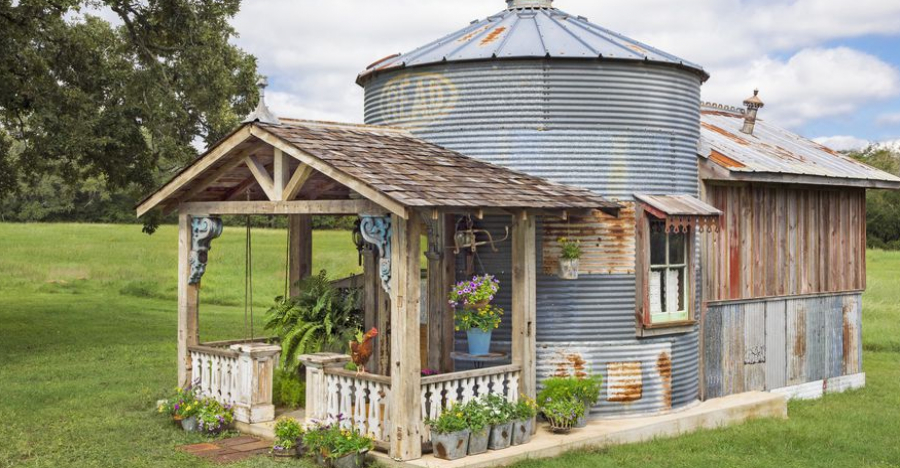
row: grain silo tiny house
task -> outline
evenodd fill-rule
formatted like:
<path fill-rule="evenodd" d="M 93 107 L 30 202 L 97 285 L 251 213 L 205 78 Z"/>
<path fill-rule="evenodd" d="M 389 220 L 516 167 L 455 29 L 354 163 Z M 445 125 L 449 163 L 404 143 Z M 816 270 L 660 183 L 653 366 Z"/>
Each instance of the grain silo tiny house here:
<path fill-rule="evenodd" d="M 843 388 L 862 384 L 860 332 L 861 293 L 865 285 L 865 188 L 900 188 L 900 180 L 755 118 L 763 103 L 756 94 L 745 102 L 746 110 L 707 103 L 701 110 L 700 88 L 709 75 L 699 66 L 591 23 L 585 18 L 555 9 L 552 0 L 508 0 L 505 10 L 417 49 L 375 62 L 357 78 L 365 93 L 365 120 L 369 124 L 405 127 L 417 136 L 467 155 L 557 182 L 584 187 L 624 205 L 618 219 L 609 215 L 544 217 L 538 222 L 537 341 L 537 380 L 578 364 L 604 376 L 603 396 L 591 415 L 595 417 L 652 414 L 688 407 L 699 400 L 750 390 L 782 389 L 796 395 L 821 394 L 824 387 Z M 577 281 L 558 278 L 559 237 L 577 238 L 585 248 Z M 506 281 L 510 273 L 509 250 L 482 253 L 466 273 L 489 271 Z M 490 231 L 502 233 L 504 221 L 486 218 L 480 224 Z M 509 343 L 508 327 L 498 340 Z"/>
<path fill-rule="evenodd" d="M 346 355 L 322 354 L 302 356 L 307 378 L 306 418 L 333 419 L 371 435 L 394 460 L 416 460 L 431 439 L 425 419 L 437 417 L 454 404 L 487 394 L 533 397 L 544 378 L 561 374 L 596 373 L 603 377 L 602 395 L 589 416 L 594 419 L 629 418 L 630 435 L 595 424 L 593 434 L 565 442 L 544 437 L 528 455 L 557 453 L 562 448 L 664 435 L 721 424 L 722 418 L 704 412 L 726 399 L 742 408 L 717 409 L 733 422 L 749 414 L 785 415 L 783 398 L 760 390 L 807 398 L 864 385 L 861 346 L 861 294 L 865 287 L 865 192 L 870 189 L 900 189 L 900 180 L 758 118 L 764 105 L 757 92 L 739 108 L 701 103 L 700 88 L 709 76 L 701 67 L 556 9 L 550 0 L 507 0 L 507 9 L 425 46 L 375 62 L 356 78 L 365 91 L 365 125 L 305 121 L 274 117 L 261 97 L 256 112 L 137 207 L 140 216 L 154 209 L 179 212 L 178 383 L 193 383 L 203 395 L 236 406 L 241 429 L 271 431 L 273 366 L 282 347 L 253 338 L 201 344 L 198 322 L 200 287 L 211 242 L 223 233 L 221 215 L 281 215 L 290 217 L 288 268 L 291 283 L 311 273 L 313 215 L 351 215 L 360 219 L 354 240 L 363 258 L 364 325 L 380 329 L 368 374 L 345 370 Z M 456 333 L 446 293 L 456 281 L 483 273 L 495 275 L 502 287 L 496 302 L 508 312 L 487 356 L 463 353 L 467 335 Z M 576 270 L 562 269 L 560 238 L 579 241 L 583 251 Z"/>

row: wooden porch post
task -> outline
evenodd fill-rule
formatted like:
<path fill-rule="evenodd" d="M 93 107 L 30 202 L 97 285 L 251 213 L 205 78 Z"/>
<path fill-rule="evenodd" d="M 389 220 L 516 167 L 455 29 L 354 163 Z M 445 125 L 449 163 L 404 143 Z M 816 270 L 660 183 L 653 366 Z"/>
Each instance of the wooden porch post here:
<path fill-rule="evenodd" d="M 422 451 L 421 430 L 421 382 L 419 306 L 420 300 L 420 243 L 421 223 L 412 215 L 409 221 L 392 214 L 391 258 L 391 362 L 391 420 L 392 424 L 390 454 L 393 459 L 403 461 L 421 458 Z"/>
<path fill-rule="evenodd" d="M 191 383 L 192 369 L 192 364 L 188 347 L 199 345 L 198 326 L 198 305 L 199 285 L 189 285 L 190 263 L 190 256 L 192 236 L 191 216 L 181 213 L 179 217 L 178 260 L 178 328 L 177 347 L 178 357 L 177 366 L 179 386 L 185 387 Z"/>
<path fill-rule="evenodd" d="M 300 293 L 296 283 L 300 280 L 312 274 L 312 215 L 289 215 L 289 223 L 291 232 L 290 243 L 290 292 L 291 296 L 296 296 Z"/>
<path fill-rule="evenodd" d="M 452 266 L 448 269 L 448 264 L 452 265 L 453 257 L 452 252 L 447 248 L 452 238 L 452 231 L 448 234 L 447 226 L 448 222 L 447 216 L 440 214 L 438 219 L 427 220 L 430 226 L 429 247 L 425 254 L 428 260 L 427 273 L 427 290 L 428 338 L 427 342 L 428 350 L 427 356 L 429 368 L 445 373 L 454 371 L 451 355 L 453 348 L 454 330 L 453 315 L 449 309 L 446 298 L 450 287 L 454 279 Z"/>
<path fill-rule="evenodd" d="M 515 215 L 512 230 L 512 323 L 512 364 L 521 365 L 520 394 L 533 399 L 536 395 L 536 362 L 535 358 L 536 346 L 535 330 L 536 314 L 536 234 L 534 217 L 525 212 Z"/>

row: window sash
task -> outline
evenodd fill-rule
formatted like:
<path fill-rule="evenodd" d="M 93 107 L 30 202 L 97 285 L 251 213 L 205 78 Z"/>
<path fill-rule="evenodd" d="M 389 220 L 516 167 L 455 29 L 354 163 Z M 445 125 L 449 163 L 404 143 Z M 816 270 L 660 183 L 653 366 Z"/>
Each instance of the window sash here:
<path fill-rule="evenodd" d="M 656 324 L 689 320 L 691 303 L 690 289 L 689 266 L 691 250 L 690 245 L 690 237 L 686 234 L 666 233 L 664 245 L 665 253 L 665 264 L 653 264 L 650 253 L 653 249 L 652 241 L 646 258 L 649 264 L 649 277 L 650 295 L 647 306 L 649 307 L 650 324 Z M 673 235 L 681 235 L 685 236 L 684 242 L 683 263 L 671 264 L 671 240 Z M 678 282 L 679 272 L 681 277 L 681 307 L 673 307 L 680 310 L 669 310 L 670 301 L 679 302 L 678 291 L 669 287 L 670 282 Z M 669 294 L 675 294 L 674 299 Z M 651 233 L 653 228 L 651 224 Z"/>

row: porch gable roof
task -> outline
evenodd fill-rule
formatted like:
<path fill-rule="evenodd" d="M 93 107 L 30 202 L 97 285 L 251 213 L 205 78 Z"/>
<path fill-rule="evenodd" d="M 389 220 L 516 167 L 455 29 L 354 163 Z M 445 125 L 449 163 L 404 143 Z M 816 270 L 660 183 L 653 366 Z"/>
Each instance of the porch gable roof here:
<path fill-rule="evenodd" d="M 253 142 L 268 144 L 365 197 L 393 211 L 397 208 L 457 208 L 468 209 L 489 208 L 512 209 L 596 209 L 615 213 L 620 206 L 584 188 L 559 184 L 472 158 L 417 138 L 405 130 L 376 126 L 281 119 L 280 124 L 254 122 L 243 125 L 173 177 L 170 181 L 139 204 L 137 210 L 139 217 L 158 206 L 189 201 L 225 201 L 199 185 L 218 172 L 220 176 L 236 180 L 240 178 L 235 171 L 246 170 L 239 164 L 224 162 Z"/>

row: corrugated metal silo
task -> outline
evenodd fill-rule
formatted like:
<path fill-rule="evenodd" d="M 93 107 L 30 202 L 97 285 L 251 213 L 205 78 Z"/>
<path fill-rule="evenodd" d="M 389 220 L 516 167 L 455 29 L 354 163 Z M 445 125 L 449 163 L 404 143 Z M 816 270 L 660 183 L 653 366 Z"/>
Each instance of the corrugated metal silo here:
<path fill-rule="evenodd" d="M 365 123 L 405 127 L 420 137 L 471 156 L 558 182 L 586 187 L 604 196 L 631 203 L 634 193 L 699 195 L 697 159 L 700 113 L 700 86 L 709 76 L 698 66 L 595 25 L 582 18 L 553 8 L 550 0 L 509 0 L 508 9 L 416 50 L 375 63 L 358 78 L 365 91 Z M 688 406 L 698 399 L 699 375 L 698 331 L 649 339 L 635 338 L 635 275 L 631 273 L 582 275 L 577 281 L 565 281 L 546 274 L 538 276 L 538 379 L 553 374 L 560 361 L 573 353 L 582 356 L 592 370 L 605 376 L 603 394 L 594 415 L 609 416 L 656 413 Z M 502 248 L 500 253 L 482 257 L 484 269 L 502 278 L 508 273 L 510 253 Z M 487 219 L 484 224 L 502 232 L 503 220 Z M 500 331 L 498 338 L 508 337 L 508 331 Z M 625 384 L 639 382 L 639 390 Z"/>

